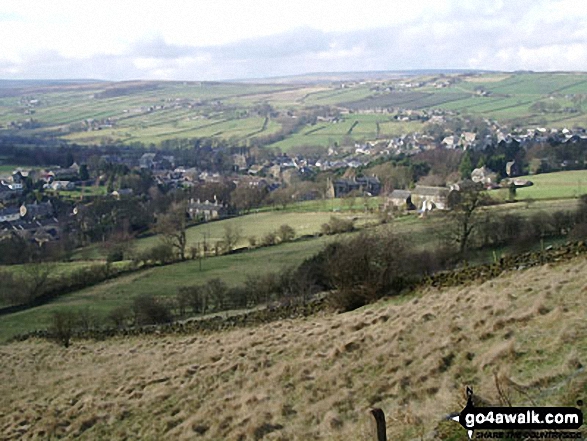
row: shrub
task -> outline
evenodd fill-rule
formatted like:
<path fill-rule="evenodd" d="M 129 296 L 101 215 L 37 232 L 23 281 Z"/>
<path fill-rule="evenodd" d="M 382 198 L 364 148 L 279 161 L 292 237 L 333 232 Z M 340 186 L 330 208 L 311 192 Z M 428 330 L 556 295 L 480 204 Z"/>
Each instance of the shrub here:
<path fill-rule="evenodd" d="M 98 323 L 97 317 L 93 313 L 89 307 L 85 307 L 85 308 L 78 310 L 75 315 L 75 319 L 76 327 L 82 331 L 86 332 L 97 327 Z"/>
<path fill-rule="evenodd" d="M 257 244 L 257 237 L 255 236 L 250 236 L 249 238 L 248 236 L 248 241 L 251 248 L 254 248 Z"/>
<path fill-rule="evenodd" d="M 209 299 L 213 301 L 217 310 L 225 310 L 227 307 L 227 296 L 228 288 L 226 284 L 220 278 L 214 278 L 209 280 L 205 286 L 206 294 L 208 295 Z"/>
<path fill-rule="evenodd" d="M 172 263 L 176 258 L 173 248 L 169 243 L 159 243 L 151 248 L 149 251 L 149 260 L 163 264 Z"/>
<path fill-rule="evenodd" d="M 133 308 L 135 324 L 140 325 L 147 325 L 167 323 L 172 322 L 172 316 L 168 306 L 164 304 L 161 300 L 149 295 L 141 295 L 133 300 Z"/>
<path fill-rule="evenodd" d="M 110 311 L 107 316 L 107 320 L 112 323 L 114 327 L 119 328 L 123 328 L 127 324 L 131 317 L 131 312 L 128 307 L 118 306 Z"/>
<path fill-rule="evenodd" d="M 184 315 L 186 306 L 190 306 L 194 314 L 205 312 L 207 300 L 207 294 L 204 286 L 197 285 L 193 286 L 186 286 L 178 288 L 177 300 L 180 310 L 180 315 Z"/>
<path fill-rule="evenodd" d="M 279 275 L 273 272 L 254 276 L 248 275 L 245 284 L 245 288 L 247 292 L 247 297 L 253 305 L 257 305 L 271 300 L 276 297 L 280 290 Z"/>
<path fill-rule="evenodd" d="M 301 266 L 297 268 L 287 268 L 282 271 L 279 277 L 279 292 L 280 300 L 288 303 L 289 304 L 297 302 L 305 304 L 310 297 L 319 290 L 319 288 L 314 279 L 312 274 L 307 267 Z"/>
<path fill-rule="evenodd" d="M 328 297 L 330 304 L 337 310 L 349 310 L 373 301 L 385 295 L 395 295 L 412 286 L 423 276 L 444 267 L 448 253 L 432 252 L 420 253 L 412 251 L 403 241 L 391 234 L 383 232 L 379 234 L 373 233 L 364 233 L 332 245 L 325 249 L 325 267 L 327 272 L 328 282 L 336 291 Z"/>
<path fill-rule="evenodd" d="M 108 263 L 118 262 L 122 261 L 124 257 L 123 251 L 119 249 L 113 249 L 108 252 L 106 259 Z"/>
<path fill-rule="evenodd" d="M 583 222 L 585 223 L 580 223 L 574 226 L 569 235 L 570 239 L 575 241 L 580 240 L 586 240 L 587 238 L 587 222 Z"/>
<path fill-rule="evenodd" d="M 172 246 L 168 243 L 162 242 L 150 248 L 140 252 L 136 253 L 134 259 L 136 264 L 148 265 L 150 263 L 158 263 L 163 264 L 172 263 L 175 259 L 175 254 Z"/>
<path fill-rule="evenodd" d="M 570 212 L 560 211 L 560 210 L 553 213 L 551 217 L 552 225 L 554 230 L 554 234 L 559 235 L 563 235 L 569 233 L 573 228 L 575 221 L 573 214 Z"/>
<path fill-rule="evenodd" d="M 73 334 L 75 326 L 75 314 L 71 311 L 56 311 L 52 313 L 51 326 L 51 333 L 57 342 L 65 347 L 69 347 L 71 338 Z"/>
<path fill-rule="evenodd" d="M 233 308 L 246 308 L 248 305 L 248 290 L 243 285 L 238 287 L 233 287 L 228 290 L 226 295 L 228 300 Z"/>
<path fill-rule="evenodd" d="M 288 242 L 294 239 L 296 234 L 295 229 L 290 226 L 286 224 L 280 226 L 277 232 L 277 234 L 281 242 Z"/>
<path fill-rule="evenodd" d="M 14 305 L 26 302 L 25 294 L 22 291 L 22 281 L 15 277 L 13 273 L 9 271 L 0 271 L 0 279 L 2 284 L 2 288 L 0 291 L 0 303 L 8 305 Z"/>
<path fill-rule="evenodd" d="M 330 235 L 343 233 L 350 232 L 354 230 L 354 221 L 349 219 L 345 219 L 337 217 L 331 216 L 329 222 L 322 225 L 321 227 L 321 231 L 323 234 Z"/>
<path fill-rule="evenodd" d="M 269 232 L 262 238 L 261 243 L 262 246 L 271 246 L 276 244 L 277 242 L 277 236 L 275 232 Z"/>

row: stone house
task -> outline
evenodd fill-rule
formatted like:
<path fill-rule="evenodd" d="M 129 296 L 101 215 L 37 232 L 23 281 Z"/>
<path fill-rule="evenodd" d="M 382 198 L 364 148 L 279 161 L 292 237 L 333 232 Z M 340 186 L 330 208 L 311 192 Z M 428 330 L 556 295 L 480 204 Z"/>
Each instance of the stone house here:
<path fill-rule="evenodd" d="M 191 219 L 202 219 L 205 221 L 213 220 L 214 219 L 218 219 L 226 215 L 227 211 L 227 208 L 216 200 L 213 202 L 206 201 L 202 202 L 198 199 L 198 200 L 191 199 L 187 206 L 187 210 L 188 214 Z"/>
<path fill-rule="evenodd" d="M 411 192 L 407 190 L 393 190 L 389 196 L 384 206 L 386 208 L 391 207 L 396 207 L 402 209 L 411 210 L 415 208 L 412 202 L 411 197 Z"/>
<path fill-rule="evenodd" d="M 485 166 L 474 169 L 471 174 L 471 180 L 476 183 L 480 183 L 485 186 L 489 186 L 497 182 L 497 174 Z"/>
<path fill-rule="evenodd" d="M 448 210 L 448 198 L 451 190 L 446 187 L 441 187 L 423 186 L 417 185 L 411 192 L 411 200 L 418 210 L 429 211 L 433 209 Z"/>

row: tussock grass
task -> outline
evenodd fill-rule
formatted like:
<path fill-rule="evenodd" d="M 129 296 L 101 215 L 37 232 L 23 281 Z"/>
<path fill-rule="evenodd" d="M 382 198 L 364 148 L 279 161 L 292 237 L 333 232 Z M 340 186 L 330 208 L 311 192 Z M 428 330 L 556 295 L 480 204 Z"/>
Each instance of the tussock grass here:
<path fill-rule="evenodd" d="M 430 289 L 407 297 L 386 300 L 347 314 L 325 314 L 305 319 L 290 319 L 255 327 L 223 332 L 185 336 L 153 336 L 114 339 L 100 342 L 76 341 L 67 349 L 39 340 L 0 346 L 0 439 L 65 437 L 85 439 L 330 440 L 369 440 L 367 410 L 371 406 L 381 407 L 387 415 L 389 440 L 446 439 L 446 432 L 465 434 L 454 422 L 438 424 L 447 413 L 461 410 L 465 402 L 464 387 L 471 384 L 482 403 L 503 404 L 504 396 L 515 405 L 573 405 L 587 393 L 587 374 L 581 369 L 587 361 L 587 307 L 585 303 L 587 259 L 580 257 L 570 262 L 511 272 L 479 285 L 442 290 Z"/>

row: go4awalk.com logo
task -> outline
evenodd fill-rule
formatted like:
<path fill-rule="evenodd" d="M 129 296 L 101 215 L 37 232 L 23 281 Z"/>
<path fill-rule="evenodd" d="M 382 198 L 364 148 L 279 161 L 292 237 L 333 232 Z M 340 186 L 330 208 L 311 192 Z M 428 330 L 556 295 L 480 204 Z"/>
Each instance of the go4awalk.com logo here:
<path fill-rule="evenodd" d="M 506 432 L 492 433 L 480 433 L 475 438 L 515 438 L 526 439 L 530 438 L 541 439 L 572 439 L 581 437 L 580 432 L 568 432 L 568 430 L 579 429 L 583 423 L 583 415 L 580 409 L 569 407 L 475 407 L 473 403 L 473 390 L 467 386 L 467 403 L 464 409 L 451 419 L 460 423 L 467 431 L 469 439 L 473 439 L 475 431 L 483 431 L 498 430 Z"/>

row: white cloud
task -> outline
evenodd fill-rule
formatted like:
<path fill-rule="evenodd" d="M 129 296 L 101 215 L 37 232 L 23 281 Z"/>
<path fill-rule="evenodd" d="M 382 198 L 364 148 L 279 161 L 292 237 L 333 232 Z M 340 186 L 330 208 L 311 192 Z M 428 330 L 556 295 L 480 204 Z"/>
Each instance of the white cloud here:
<path fill-rule="evenodd" d="M 148 78 L 184 79 L 219 79 L 291 74 L 312 71 L 340 70 L 441 68 L 587 70 L 587 3 L 565 0 L 366 0 L 360 3 L 335 0 L 276 2 L 272 0 L 183 0 L 168 2 L 153 0 L 149 2 L 104 0 L 92 3 L 69 0 L 38 1 L 28 0 L 2 0 L 0 7 L 0 77 L 67 78 L 79 77 L 113 79 Z"/>

